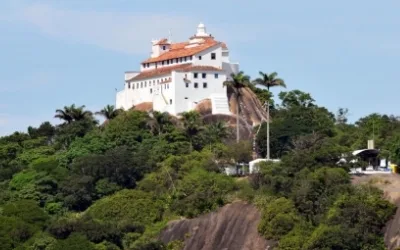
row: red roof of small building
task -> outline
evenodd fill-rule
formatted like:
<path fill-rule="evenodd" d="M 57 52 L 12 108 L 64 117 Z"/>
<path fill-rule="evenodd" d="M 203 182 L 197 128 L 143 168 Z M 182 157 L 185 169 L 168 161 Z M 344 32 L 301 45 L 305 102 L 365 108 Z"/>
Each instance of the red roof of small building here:
<path fill-rule="evenodd" d="M 162 39 L 155 44 L 156 45 L 170 45 L 170 44 L 168 40 L 169 39 L 163 38 L 165 39 Z"/>
<path fill-rule="evenodd" d="M 222 71 L 222 69 L 211 66 L 207 66 L 193 65 L 191 63 L 188 63 L 184 64 L 180 64 L 171 66 L 167 66 L 155 69 L 143 71 L 134 77 L 128 80 L 128 81 L 132 81 L 146 79 L 157 76 L 166 75 L 171 74 L 172 71 L 179 71 L 183 72 L 194 71 Z"/>

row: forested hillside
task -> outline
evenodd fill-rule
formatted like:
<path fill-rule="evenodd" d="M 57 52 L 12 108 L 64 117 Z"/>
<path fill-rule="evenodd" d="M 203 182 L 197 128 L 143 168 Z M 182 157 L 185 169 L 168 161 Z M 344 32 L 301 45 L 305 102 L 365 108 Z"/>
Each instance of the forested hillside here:
<path fill-rule="evenodd" d="M 248 78 L 238 86 L 232 85 L 240 99 L 240 89 L 253 90 L 262 103 L 268 101 L 271 112 L 271 156 L 283 160 L 279 163 L 264 164 L 260 173 L 244 178 L 223 175 L 224 167 L 250 161 L 252 153 L 252 141 L 237 140 L 236 129 L 218 121 L 205 122 L 197 111 L 185 113 L 178 118 L 165 113 L 115 110 L 111 105 L 94 114 L 81 106 L 72 105 L 56 111 L 56 115 L 63 123 L 55 126 L 45 121 L 38 127 L 29 127 L 26 132 L 18 132 L 0 138 L 0 249 L 64 249 L 184 249 L 184 239 L 171 242 L 160 242 L 158 237 L 169 221 L 183 218 L 194 218 L 237 200 L 253 203 L 262 212 L 258 232 L 267 239 L 278 242 L 277 249 L 369 249 L 374 250 L 385 249 L 382 230 L 395 211 L 395 206 L 383 199 L 382 192 L 368 185 L 353 186 L 348 171 L 349 165 L 335 165 L 341 154 L 359 148 L 365 148 L 367 140 L 374 134 L 376 146 L 396 163 L 400 158 L 400 120 L 393 116 L 374 114 L 361 118 L 354 124 L 348 124 L 344 108 L 335 114 L 318 105 L 311 95 L 297 90 L 280 93 L 277 103 L 272 102 L 272 94 L 267 90 L 261 90 L 249 85 Z M 256 138 L 256 150 L 261 157 L 267 154 L 266 127 L 263 123 Z M 96 115 L 105 117 L 106 121 L 100 124 L 95 120 Z"/>

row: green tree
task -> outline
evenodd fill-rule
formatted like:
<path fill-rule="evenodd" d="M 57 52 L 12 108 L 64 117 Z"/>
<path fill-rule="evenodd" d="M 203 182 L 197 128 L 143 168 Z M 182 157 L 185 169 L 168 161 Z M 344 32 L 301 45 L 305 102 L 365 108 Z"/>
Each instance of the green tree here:
<path fill-rule="evenodd" d="M 229 80 L 225 81 L 224 85 L 233 90 L 236 100 L 237 104 L 236 111 L 236 139 L 238 143 L 240 140 L 240 129 L 239 125 L 240 113 L 240 103 L 242 95 L 242 89 L 249 86 L 250 84 L 250 77 L 244 74 L 245 73 L 241 71 L 236 74 L 232 73 Z"/>
<path fill-rule="evenodd" d="M 194 111 L 188 111 L 190 112 L 185 112 L 181 114 L 181 121 L 185 132 L 191 143 L 192 147 L 191 150 L 193 147 L 193 137 L 197 135 L 203 128 L 202 120 L 200 119 L 200 115 L 198 112 Z"/>
<path fill-rule="evenodd" d="M 116 109 L 114 105 L 107 105 L 101 110 L 95 113 L 96 115 L 100 115 L 104 117 L 107 120 L 111 120 L 118 116 L 122 111 L 122 109 Z"/>
<path fill-rule="evenodd" d="M 207 139 L 207 140 L 210 144 L 220 142 L 224 139 L 228 137 L 229 133 L 228 127 L 225 122 L 218 121 L 215 123 L 213 123 L 206 126 L 204 132 Z"/>

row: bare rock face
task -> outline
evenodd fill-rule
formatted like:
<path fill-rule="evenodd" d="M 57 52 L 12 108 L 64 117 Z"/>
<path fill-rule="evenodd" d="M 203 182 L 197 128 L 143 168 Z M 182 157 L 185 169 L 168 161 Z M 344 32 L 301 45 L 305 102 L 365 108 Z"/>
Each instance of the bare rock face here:
<path fill-rule="evenodd" d="M 253 205 L 242 202 L 236 202 L 225 206 L 217 211 L 192 219 L 186 219 L 170 222 L 166 229 L 159 236 L 160 240 L 166 243 L 176 240 L 184 241 L 184 250 L 260 250 L 273 249 L 275 242 L 266 240 L 258 234 L 257 227 L 260 220 L 260 213 Z"/>
<path fill-rule="evenodd" d="M 353 183 L 356 184 L 369 183 L 375 186 L 383 191 L 385 198 L 397 206 L 397 211 L 393 218 L 386 224 L 385 230 L 385 237 L 384 235 L 385 244 L 388 250 L 392 250 L 397 249 L 400 245 L 400 189 L 400 175 L 394 174 L 381 174 L 379 175 L 373 175 L 357 176 L 353 178 Z"/>

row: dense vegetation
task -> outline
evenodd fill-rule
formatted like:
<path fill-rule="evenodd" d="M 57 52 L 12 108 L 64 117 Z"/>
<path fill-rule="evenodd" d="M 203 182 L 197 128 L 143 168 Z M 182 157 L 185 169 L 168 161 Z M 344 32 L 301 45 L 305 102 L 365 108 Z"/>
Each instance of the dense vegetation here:
<path fill-rule="evenodd" d="M 29 127 L 26 133 L 19 132 L 0 138 L 0 249 L 83 249 L 180 249 L 181 244 L 176 242 L 166 245 L 158 241 L 156 237 L 169 220 L 182 216 L 191 218 L 213 210 L 236 199 L 244 199 L 254 203 L 263 211 L 258 231 L 267 238 L 279 240 L 279 249 L 383 249 L 382 227 L 394 212 L 394 207 L 382 198 L 382 193 L 369 186 L 353 187 L 345 165 L 339 166 L 335 164 L 340 154 L 365 145 L 374 132 L 377 146 L 395 161 L 400 160 L 400 123 L 397 118 L 376 114 L 362 118 L 354 124 L 347 124 L 346 111 L 342 108 L 337 116 L 317 105 L 309 94 L 299 91 L 281 92 L 279 105 L 271 101 L 272 93 L 248 85 L 249 78 L 241 76 L 240 88 L 252 88 L 262 102 L 268 101 L 273 121 L 271 125 L 271 156 L 283 159 L 280 164 L 263 164 L 261 172 L 243 180 L 222 174 L 224 167 L 234 165 L 238 162 L 248 162 L 251 158 L 252 143 L 247 137 L 237 142 L 235 129 L 222 122 L 206 124 L 197 112 L 183 113 L 179 119 L 165 113 L 134 111 L 123 112 L 110 106 L 95 114 L 106 117 L 105 123 L 98 124 L 93 114 L 83 107 L 70 106 L 56 111 L 56 116 L 64 122 L 55 126 L 46 121 L 38 127 Z M 257 152 L 264 157 L 267 152 L 266 126 L 262 125 L 257 138 Z"/>

